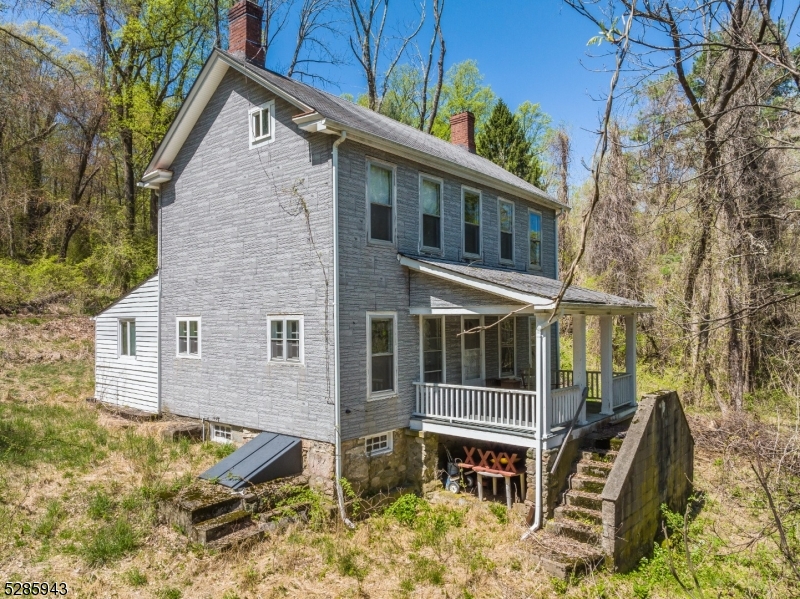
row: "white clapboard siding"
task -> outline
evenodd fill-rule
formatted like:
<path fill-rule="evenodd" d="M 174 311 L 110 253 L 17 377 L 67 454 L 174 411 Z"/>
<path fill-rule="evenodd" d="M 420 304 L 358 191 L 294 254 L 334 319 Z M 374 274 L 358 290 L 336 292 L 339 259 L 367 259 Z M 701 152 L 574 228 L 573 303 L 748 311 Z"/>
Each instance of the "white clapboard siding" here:
<path fill-rule="evenodd" d="M 158 384 L 158 274 L 156 274 L 95 317 L 95 399 L 111 404 L 130 407 L 154 413 L 159 411 Z M 119 319 L 134 319 L 136 324 L 136 357 L 119 356 Z"/>

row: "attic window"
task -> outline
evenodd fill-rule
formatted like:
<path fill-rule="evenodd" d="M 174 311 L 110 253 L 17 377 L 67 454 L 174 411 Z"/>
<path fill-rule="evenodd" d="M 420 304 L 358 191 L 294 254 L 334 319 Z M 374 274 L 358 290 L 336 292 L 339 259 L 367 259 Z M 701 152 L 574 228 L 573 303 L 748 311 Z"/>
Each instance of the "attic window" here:
<path fill-rule="evenodd" d="M 274 137 L 274 100 L 253 108 L 249 110 L 250 147 L 255 147 L 272 141 Z"/>

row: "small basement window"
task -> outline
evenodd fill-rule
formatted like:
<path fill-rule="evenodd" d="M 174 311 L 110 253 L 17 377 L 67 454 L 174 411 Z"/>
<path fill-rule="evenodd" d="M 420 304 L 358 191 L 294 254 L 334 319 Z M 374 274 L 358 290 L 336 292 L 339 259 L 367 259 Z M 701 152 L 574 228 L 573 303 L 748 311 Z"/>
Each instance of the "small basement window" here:
<path fill-rule="evenodd" d="M 223 443 L 232 443 L 232 430 L 230 426 L 223 425 L 217 424 L 211 424 L 211 440 L 216 442 Z"/>
<path fill-rule="evenodd" d="M 391 452 L 393 448 L 393 436 L 392 431 L 365 438 L 365 445 L 367 456 L 373 456 Z"/>
<path fill-rule="evenodd" d="M 119 355 L 123 356 L 136 357 L 136 329 L 135 320 L 119 320 Z"/>
<path fill-rule="evenodd" d="M 249 114 L 250 143 L 251 148 L 267 142 L 272 141 L 274 128 L 274 100 L 250 109 Z"/>

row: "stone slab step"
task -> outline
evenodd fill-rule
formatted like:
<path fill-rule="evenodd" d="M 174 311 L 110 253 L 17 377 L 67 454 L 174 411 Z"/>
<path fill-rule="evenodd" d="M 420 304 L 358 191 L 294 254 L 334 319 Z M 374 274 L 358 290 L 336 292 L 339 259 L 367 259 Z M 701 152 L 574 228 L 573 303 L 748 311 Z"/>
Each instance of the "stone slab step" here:
<path fill-rule="evenodd" d="M 161 515 L 170 524 L 177 526 L 185 531 L 189 531 L 193 525 L 239 509 L 243 507 L 242 497 L 221 486 L 203 481 L 199 481 L 176 493 L 163 497 L 160 506 Z"/>
<path fill-rule="evenodd" d="M 598 549 L 589 545 L 562 536 L 556 535 L 546 529 L 536 534 L 531 537 L 531 551 L 538 557 L 541 567 L 552 576 L 566 580 L 576 576 L 580 576 L 601 565 L 604 559 L 602 552 Z"/>
<path fill-rule="evenodd" d="M 567 505 L 579 507 L 600 512 L 602 509 L 602 499 L 599 494 L 582 492 L 583 491 L 569 490 L 565 495 Z"/>
<path fill-rule="evenodd" d="M 257 524 L 251 521 L 249 525 L 220 538 L 207 543 L 206 547 L 211 550 L 222 551 L 245 546 L 262 540 L 270 531 L 270 527 L 263 524 Z"/>
<path fill-rule="evenodd" d="M 572 489 L 589 493 L 601 494 L 606 483 L 606 479 L 604 478 L 593 477 L 581 474 L 571 477 L 571 483 Z"/>
<path fill-rule="evenodd" d="M 602 525 L 602 512 L 576 506 L 564 505 L 560 505 L 554 509 L 555 520 L 567 519 L 580 522 L 590 523 L 596 525 Z"/>
<path fill-rule="evenodd" d="M 250 526 L 252 523 L 252 518 L 250 513 L 244 510 L 239 509 L 196 524 L 192 528 L 191 537 L 197 542 L 204 544 L 211 542 Z"/>
<path fill-rule="evenodd" d="M 579 460 L 577 467 L 577 472 L 579 475 L 583 475 L 601 478 L 607 478 L 613 466 L 613 463 L 607 462 L 598 462 L 591 460 Z"/>
<path fill-rule="evenodd" d="M 594 525 L 589 525 L 570 519 L 561 519 L 552 521 L 547 524 L 548 531 L 560 536 L 569 538 L 584 543 L 597 546 L 600 542 L 601 532 L 601 527 Z"/>
<path fill-rule="evenodd" d="M 618 455 L 618 451 L 610 450 L 593 449 L 591 450 L 585 450 L 581 451 L 581 459 L 612 464 Z"/>

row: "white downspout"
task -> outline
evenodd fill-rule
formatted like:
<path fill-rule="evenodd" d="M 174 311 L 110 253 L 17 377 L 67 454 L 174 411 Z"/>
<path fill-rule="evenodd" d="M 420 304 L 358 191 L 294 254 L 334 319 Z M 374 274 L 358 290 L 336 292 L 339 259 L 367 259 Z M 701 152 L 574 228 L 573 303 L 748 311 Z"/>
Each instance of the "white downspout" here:
<path fill-rule="evenodd" d="M 344 502 L 343 491 L 340 483 L 342 475 L 341 408 L 340 385 L 339 315 L 339 238 L 338 233 L 339 193 L 338 146 L 346 140 L 347 133 L 343 130 L 337 140 L 333 142 L 332 153 L 332 185 L 333 207 L 333 269 L 334 291 L 333 300 L 334 330 L 334 399 L 335 421 L 335 483 L 341 519 L 348 528 L 354 528 L 354 524 L 347 518 Z"/>

